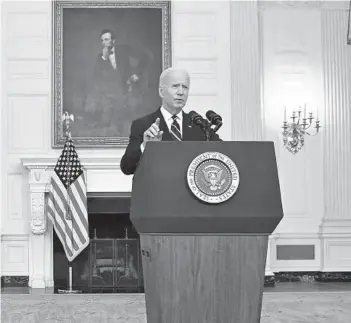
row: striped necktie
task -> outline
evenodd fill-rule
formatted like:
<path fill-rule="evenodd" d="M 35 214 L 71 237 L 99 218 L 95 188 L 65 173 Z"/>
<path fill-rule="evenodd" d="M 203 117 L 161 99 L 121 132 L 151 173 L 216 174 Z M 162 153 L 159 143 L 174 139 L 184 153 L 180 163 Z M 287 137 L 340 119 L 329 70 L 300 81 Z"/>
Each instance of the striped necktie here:
<path fill-rule="evenodd" d="M 177 116 L 175 115 L 172 116 L 173 120 L 173 123 L 171 124 L 171 128 L 170 132 L 172 136 L 175 140 L 180 141 L 182 140 L 182 134 L 181 136 L 180 126 L 178 122 L 177 121 Z"/>

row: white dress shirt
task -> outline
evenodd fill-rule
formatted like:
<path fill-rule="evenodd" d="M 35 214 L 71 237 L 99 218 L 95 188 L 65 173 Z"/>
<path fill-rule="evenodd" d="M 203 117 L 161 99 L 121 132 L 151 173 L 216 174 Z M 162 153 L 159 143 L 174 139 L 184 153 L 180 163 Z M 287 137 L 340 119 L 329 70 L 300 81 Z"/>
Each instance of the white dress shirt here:
<path fill-rule="evenodd" d="M 109 55 L 109 59 L 111 64 L 114 70 L 115 69 L 117 68 L 116 61 L 115 52 L 115 48 L 114 47 L 111 49 L 111 53 Z M 108 59 L 104 58 L 103 54 L 102 56 L 103 60 L 107 60 Z"/>

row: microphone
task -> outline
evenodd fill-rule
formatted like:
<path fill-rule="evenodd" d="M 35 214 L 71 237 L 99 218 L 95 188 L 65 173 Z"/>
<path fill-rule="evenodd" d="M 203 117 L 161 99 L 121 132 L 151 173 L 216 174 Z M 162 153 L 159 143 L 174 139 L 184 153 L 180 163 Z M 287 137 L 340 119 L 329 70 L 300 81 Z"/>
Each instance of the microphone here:
<path fill-rule="evenodd" d="M 216 125 L 220 125 L 218 124 L 222 123 L 222 117 L 213 111 L 211 110 L 210 110 L 206 112 L 206 115 L 207 119 L 212 123 L 210 124 Z"/>
<path fill-rule="evenodd" d="M 191 126 L 194 125 L 202 127 L 204 126 L 204 122 L 205 122 L 204 118 L 196 112 L 194 111 L 190 111 L 189 114 L 190 119 L 189 123 L 189 127 L 193 127 Z"/>
<path fill-rule="evenodd" d="M 206 117 L 210 122 L 211 124 L 215 126 L 214 131 L 215 132 L 217 132 L 222 125 L 222 117 L 213 111 L 211 110 L 210 110 L 206 112 Z"/>

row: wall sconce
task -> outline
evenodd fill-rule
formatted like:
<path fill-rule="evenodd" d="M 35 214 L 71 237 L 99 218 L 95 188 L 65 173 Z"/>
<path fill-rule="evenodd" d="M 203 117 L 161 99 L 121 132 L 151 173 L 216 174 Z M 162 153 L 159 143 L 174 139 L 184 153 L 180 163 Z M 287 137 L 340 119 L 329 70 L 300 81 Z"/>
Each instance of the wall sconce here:
<path fill-rule="evenodd" d="M 309 112 L 309 116 L 307 118 L 306 111 L 306 105 L 304 108 L 304 115 L 302 119 L 301 116 L 302 112 L 300 107 L 298 111 L 293 111 L 291 116 L 292 122 L 287 122 L 286 115 L 286 106 L 284 113 L 283 132 L 282 130 L 283 137 L 283 141 L 284 145 L 288 151 L 295 155 L 298 151 L 299 152 L 304 145 L 304 138 L 305 134 L 314 136 L 318 134 L 320 128 L 321 128 L 319 119 L 318 118 L 318 111 L 317 113 L 317 117 L 314 124 L 316 125 L 313 127 L 315 130 L 313 134 L 308 131 L 312 125 L 312 120 L 314 120 L 313 114 Z"/>

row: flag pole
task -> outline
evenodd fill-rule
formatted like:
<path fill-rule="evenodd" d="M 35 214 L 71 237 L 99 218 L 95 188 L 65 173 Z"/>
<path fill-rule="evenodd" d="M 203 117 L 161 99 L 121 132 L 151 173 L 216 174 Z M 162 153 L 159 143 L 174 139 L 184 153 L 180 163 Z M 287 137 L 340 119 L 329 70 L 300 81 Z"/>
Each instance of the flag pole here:
<path fill-rule="evenodd" d="M 70 124 L 71 121 L 74 121 L 74 117 L 73 114 L 69 115 L 68 112 L 65 112 L 62 117 L 62 120 L 65 124 L 65 131 L 66 141 L 71 139 L 71 135 Z M 69 200 L 70 202 L 69 193 L 70 180 L 71 174 L 70 155 L 70 151 L 68 151 L 68 155 L 67 162 L 68 160 L 67 175 L 66 177 L 67 179 L 66 183 L 67 187 L 67 205 L 66 216 L 69 217 L 70 215 L 70 211 Z M 69 261 L 69 288 L 68 290 L 64 290 L 60 289 L 58 291 L 59 293 L 72 294 L 81 293 L 81 291 L 79 290 L 73 290 L 72 287 L 72 268 L 71 261 Z M 73 224 L 71 220 L 71 242 L 73 239 Z"/>

